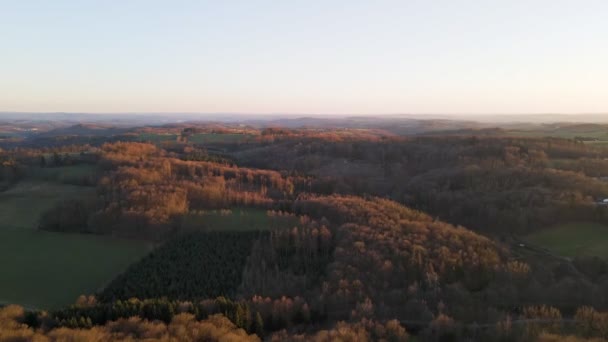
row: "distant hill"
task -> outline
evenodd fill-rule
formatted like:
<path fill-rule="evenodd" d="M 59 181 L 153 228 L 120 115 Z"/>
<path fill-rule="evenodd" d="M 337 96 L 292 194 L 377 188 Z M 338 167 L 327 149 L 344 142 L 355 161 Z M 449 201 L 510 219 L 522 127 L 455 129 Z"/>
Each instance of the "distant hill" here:
<path fill-rule="evenodd" d="M 121 128 L 102 124 L 90 123 L 85 124 L 77 124 L 72 126 L 53 129 L 49 131 L 40 133 L 38 136 L 43 137 L 66 136 L 76 135 L 79 136 L 111 136 L 115 135 L 124 134 L 130 130 L 127 128 Z"/>

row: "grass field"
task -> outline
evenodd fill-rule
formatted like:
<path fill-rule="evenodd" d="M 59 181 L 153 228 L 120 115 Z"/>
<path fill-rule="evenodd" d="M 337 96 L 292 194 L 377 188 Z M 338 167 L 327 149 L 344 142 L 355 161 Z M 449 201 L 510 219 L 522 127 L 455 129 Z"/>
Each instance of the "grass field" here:
<path fill-rule="evenodd" d="M 527 137 L 552 137 L 568 139 L 573 139 L 576 137 L 595 138 L 601 141 L 608 141 L 608 130 L 602 127 L 597 127 L 595 126 L 586 128 L 565 126 L 554 129 L 542 129 L 520 130 L 509 130 L 508 134 L 512 136 Z"/>
<path fill-rule="evenodd" d="M 31 168 L 29 171 L 28 175 L 30 179 L 45 181 L 66 183 L 73 184 L 81 183 L 83 179 L 94 177 L 97 173 L 98 169 L 96 165 L 88 164 L 80 164 L 76 165 L 59 167 Z"/>
<path fill-rule="evenodd" d="M 120 240 L 101 236 L 55 233 L 36 230 L 40 214 L 62 199 L 94 195 L 96 188 L 70 185 L 53 182 L 30 181 L 19 183 L 0 194 L 0 303 L 15 303 L 36 308 L 50 308 L 72 303 L 80 294 L 91 294 L 125 269 L 132 262 L 146 254 L 150 247 L 150 243 Z"/>
<path fill-rule="evenodd" d="M 69 198 L 77 198 L 85 196 L 90 196 L 95 194 L 95 188 L 91 187 L 86 187 L 48 182 L 29 181 L 27 182 L 21 182 L 4 192 L 0 193 L 0 230 L 9 229 L 34 229 L 37 227 L 38 219 L 43 212 L 49 209 L 58 201 Z"/>
<path fill-rule="evenodd" d="M 252 138 L 253 136 L 249 134 L 228 133 L 224 134 L 212 133 L 201 133 L 197 134 L 194 134 L 188 137 L 189 142 L 202 144 L 207 143 L 232 143 L 245 141 Z"/>
<path fill-rule="evenodd" d="M 608 135 L 606 131 L 579 132 L 560 131 L 560 130 L 553 131 L 533 130 L 528 131 L 524 130 L 520 130 L 516 131 L 508 131 L 509 135 L 523 137 L 552 137 L 568 139 L 573 139 L 576 137 L 594 138 L 602 140 L 608 140 Z"/>
<path fill-rule="evenodd" d="M 70 152 L 66 153 L 59 153 L 59 156 L 62 157 L 66 155 L 67 155 L 72 158 L 77 158 L 80 156 L 80 152 Z M 53 159 L 54 153 L 46 153 L 44 154 L 41 155 L 45 158 L 46 163 L 52 163 Z"/>
<path fill-rule="evenodd" d="M 171 134 L 149 133 L 141 133 L 139 136 L 139 141 L 156 143 L 168 141 L 176 141 L 178 135 L 176 134 Z"/>
<path fill-rule="evenodd" d="M 111 280 L 118 274 L 123 271 L 133 262 L 144 256 L 152 248 L 148 243 L 142 242 L 120 240 L 106 237 L 88 235 L 55 233 L 22 229 L 0 229 L 0 303 L 14 303 L 33 308 L 49 309 L 73 303 L 80 294 L 92 294 Z"/>
<path fill-rule="evenodd" d="M 187 137 L 189 142 L 199 144 L 228 143 L 232 143 L 246 141 L 254 136 L 250 134 L 228 133 L 197 133 Z M 157 143 L 168 142 L 172 142 L 176 141 L 178 134 L 169 133 L 165 134 L 161 133 L 141 133 L 138 138 L 139 141 Z"/>
<path fill-rule="evenodd" d="M 268 216 L 265 210 L 253 209 L 233 209 L 231 214 L 223 214 L 219 211 L 208 211 L 201 214 L 190 214 L 184 217 L 183 226 L 188 230 L 221 231 L 260 231 L 284 228 L 291 228 L 298 224 L 298 218 L 291 216 L 276 217 L 278 216 Z"/>
<path fill-rule="evenodd" d="M 608 140 L 601 140 L 599 141 L 592 141 L 584 142 L 587 144 L 591 146 L 599 147 L 604 148 L 608 147 Z"/>
<path fill-rule="evenodd" d="M 567 257 L 584 256 L 597 256 L 608 260 L 608 226 L 589 222 L 573 222 L 562 224 L 527 236 L 526 240 L 533 244 L 543 247 L 559 255 Z"/>

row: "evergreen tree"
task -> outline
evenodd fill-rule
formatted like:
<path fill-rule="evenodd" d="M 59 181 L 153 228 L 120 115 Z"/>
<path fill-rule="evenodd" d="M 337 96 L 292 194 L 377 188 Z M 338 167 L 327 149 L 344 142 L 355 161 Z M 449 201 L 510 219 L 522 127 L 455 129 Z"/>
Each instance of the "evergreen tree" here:
<path fill-rule="evenodd" d="M 253 322 L 253 325 L 252 332 L 256 334 L 262 338 L 264 335 L 264 325 L 262 317 L 260 313 L 256 312 L 255 318 Z"/>

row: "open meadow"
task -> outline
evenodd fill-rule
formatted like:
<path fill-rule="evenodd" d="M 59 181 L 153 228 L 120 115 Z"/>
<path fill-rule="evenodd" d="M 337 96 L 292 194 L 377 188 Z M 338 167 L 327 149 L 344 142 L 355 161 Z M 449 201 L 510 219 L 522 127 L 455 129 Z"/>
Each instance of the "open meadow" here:
<path fill-rule="evenodd" d="M 210 143 L 230 143 L 243 142 L 250 139 L 254 136 L 249 134 L 229 133 L 197 133 L 199 134 L 194 134 L 188 137 L 188 141 L 195 143 L 201 144 Z"/>
<path fill-rule="evenodd" d="M 549 137 L 567 139 L 578 139 L 585 142 L 585 143 L 600 146 L 605 145 L 608 141 L 608 130 L 605 125 L 593 124 L 566 124 L 562 125 L 556 125 L 553 127 L 548 126 L 540 128 L 540 127 L 528 129 L 518 129 L 508 130 L 507 133 L 510 136 L 533 138 L 538 138 Z"/>
<path fill-rule="evenodd" d="M 50 182 L 36 181 L 22 181 L 13 186 L 0 194 L 0 229 L 4 230 L 9 229 L 35 229 L 41 214 L 52 207 L 56 203 L 65 199 L 86 197 L 95 195 L 95 188 Z"/>
<path fill-rule="evenodd" d="M 178 134 L 169 133 L 165 134 L 155 133 L 141 133 L 138 138 L 139 141 L 144 142 L 158 143 L 168 141 L 175 141 L 177 138 Z"/>
<path fill-rule="evenodd" d="M 78 185 L 89 184 L 95 184 L 95 179 L 99 171 L 96 165 L 88 164 L 79 164 L 68 166 L 56 167 L 34 168 L 29 171 L 28 176 L 29 179 L 43 181 Z"/>
<path fill-rule="evenodd" d="M 27 229 L 4 229 L 0 230 L 0 268 L 2 272 L 0 284 L 0 303 L 14 303 L 33 308 L 50 309 L 73 303 L 80 294 L 93 294 L 134 262 L 144 256 L 151 248 L 150 244 L 139 241 L 122 240 L 109 237 L 75 234 L 56 233 Z"/>
<path fill-rule="evenodd" d="M 39 216 L 58 202 L 67 199 L 82 198 L 95 195 L 95 188 L 44 181 L 21 181 L 0 194 L 0 303 L 15 303 L 34 308 L 52 308 L 72 303 L 81 294 L 92 294 L 135 261 L 144 256 L 151 248 L 151 243 L 139 241 L 129 241 L 102 236 L 56 233 L 37 230 Z M 67 176 L 58 172 L 62 169 L 69 175 L 81 175 L 84 169 L 79 166 L 49 169 L 58 180 Z"/>
<path fill-rule="evenodd" d="M 596 256 L 608 260 L 608 226 L 596 223 L 588 222 L 570 222 L 572 223 L 561 224 L 545 230 L 534 233 L 526 237 L 526 241 L 547 249 L 555 254 L 566 257 L 587 256 Z"/>

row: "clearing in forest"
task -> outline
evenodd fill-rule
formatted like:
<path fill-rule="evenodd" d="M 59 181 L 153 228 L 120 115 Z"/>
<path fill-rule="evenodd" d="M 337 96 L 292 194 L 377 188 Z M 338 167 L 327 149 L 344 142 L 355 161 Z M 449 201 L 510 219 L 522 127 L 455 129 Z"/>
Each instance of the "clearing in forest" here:
<path fill-rule="evenodd" d="M 188 141 L 201 144 L 208 143 L 233 143 L 246 141 L 252 138 L 254 136 L 250 134 L 230 133 L 198 133 L 192 135 L 188 137 Z"/>
<path fill-rule="evenodd" d="M 532 234 L 526 237 L 526 241 L 547 249 L 561 256 L 569 257 L 584 256 L 597 256 L 608 260 L 608 226 L 596 223 L 588 222 L 571 222 L 552 227 Z"/>

